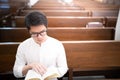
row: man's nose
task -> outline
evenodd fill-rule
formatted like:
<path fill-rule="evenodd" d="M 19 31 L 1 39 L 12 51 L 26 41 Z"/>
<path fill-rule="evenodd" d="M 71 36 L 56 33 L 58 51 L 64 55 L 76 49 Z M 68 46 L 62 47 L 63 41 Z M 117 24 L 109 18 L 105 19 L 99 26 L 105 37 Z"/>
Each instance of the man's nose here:
<path fill-rule="evenodd" d="M 37 37 L 40 38 L 42 37 L 41 34 L 37 34 Z"/>

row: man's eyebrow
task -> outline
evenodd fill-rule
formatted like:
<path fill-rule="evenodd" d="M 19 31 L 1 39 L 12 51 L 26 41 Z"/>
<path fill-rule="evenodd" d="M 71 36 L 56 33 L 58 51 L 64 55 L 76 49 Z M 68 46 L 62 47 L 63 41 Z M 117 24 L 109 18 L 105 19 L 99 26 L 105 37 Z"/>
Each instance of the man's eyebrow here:
<path fill-rule="evenodd" d="M 30 32 L 33 33 L 41 33 L 45 31 L 46 31 L 48 30 L 43 30 L 39 32 Z"/>

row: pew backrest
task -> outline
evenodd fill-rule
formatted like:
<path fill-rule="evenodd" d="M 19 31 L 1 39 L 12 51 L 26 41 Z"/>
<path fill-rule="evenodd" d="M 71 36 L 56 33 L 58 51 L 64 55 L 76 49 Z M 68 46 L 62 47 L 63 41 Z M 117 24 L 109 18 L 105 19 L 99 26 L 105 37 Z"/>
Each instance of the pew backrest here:
<path fill-rule="evenodd" d="M 81 40 L 114 40 L 115 28 L 111 27 L 98 28 L 92 27 L 94 28 L 86 28 L 82 27 L 84 28 L 79 27 L 81 28 L 73 27 L 75 28 L 67 27 L 63 27 L 65 28 L 61 27 L 57 28 L 53 27 L 54 28 L 48 28 L 47 34 L 50 36 L 55 38 L 61 41 L 66 41 Z M 0 42 L 19 42 L 23 41 L 28 38 L 30 37 L 30 35 L 27 29 L 25 28 L 0 28 Z"/>
<path fill-rule="evenodd" d="M 0 73 L 9 73 L 7 72 L 12 71 L 15 59 L 15 56 L 17 48 L 19 44 L 20 43 L 14 43 L 16 42 L 11 43 L 13 42 L 9 43 L 8 42 L 4 43 L 0 43 Z"/>
<path fill-rule="evenodd" d="M 120 41 L 110 41 L 106 40 L 108 41 L 71 41 L 63 42 L 66 52 L 68 63 L 69 68 L 78 69 L 82 71 L 83 69 L 83 71 L 86 70 L 84 71 L 89 70 L 110 69 L 119 67 L 120 69 Z"/>
<path fill-rule="evenodd" d="M 104 26 L 109 27 L 107 26 L 112 27 L 116 27 L 117 19 L 117 17 L 109 16 L 104 17 L 106 18 L 106 25 Z"/>
<path fill-rule="evenodd" d="M 60 26 L 65 27 L 85 27 L 86 26 L 88 22 L 100 22 L 104 24 L 105 24 L 105 20 L 104 17 L 80 17 L 76 16 L 78 17 L 68 16 L 47 16 L 48 22 L 48 27 L 62 27 Z M 17 16 L 15 17 L 16 19 L 16 26 L 18 27 L 25 26 L 24 21 L 24 16 Z"/>
<path fill-rule="evenodd" d="M 90 11 L 86 10 L 22 10 L 21 14 L 19 15 L 22 16 L 23 16 L 30 12 L 37 11 L 43 12 L 46 16 L 80 16 L 85 17 L 90 16 Z"/>
<path fill-rule="evenodd" d="M 112 16 L 117 17 L 119 12 L 119 10 L 93 10 L 91 11 L 92 13 L 93 18 L 95 16 L 101 16 L 105 17 L 108 16 Z"/>
<path fill-rule="evenodd" d="M 61 6 L 59 7 L 37 7 L 27 8 L 27 10 L 84 10 L 84 8 L 82 7 L 72 7 L 68 6 L 68 7 Z"/>
<path fill-rule="evenodd" d="M 103 40 L 101 41 L 62 41 L 63 44 L 65 48 L 66 54 L 67 59 L 68 67 L 74 69 L 74 70 L 85 71 L 100 70 L 111 69 L 120 68 L 120 41 L 108 40 L 103 41 Z M 0 43 L 0 66 L 1 70 L 0 68 L 0 73 L 9 72 L 7 71 L 12 71 L 13 66 L 15 58 L 17 48 L 20 43 L 15 43 L 16 42 L 12 43 Z"/>

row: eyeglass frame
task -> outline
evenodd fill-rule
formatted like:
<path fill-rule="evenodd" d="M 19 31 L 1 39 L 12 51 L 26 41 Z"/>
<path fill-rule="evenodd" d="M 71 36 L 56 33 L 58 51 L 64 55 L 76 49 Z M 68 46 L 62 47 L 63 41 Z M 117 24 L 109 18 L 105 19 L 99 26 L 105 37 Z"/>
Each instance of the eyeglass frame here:
<path fill-rule="evenodd" d="M 47 32 L 47 30 L 43 30 L 40 32 L 30 32 L 31 37 L 38 37 L 39 35 L 43 37 L 44 35 L 45 37 L 45 32 Z"/>

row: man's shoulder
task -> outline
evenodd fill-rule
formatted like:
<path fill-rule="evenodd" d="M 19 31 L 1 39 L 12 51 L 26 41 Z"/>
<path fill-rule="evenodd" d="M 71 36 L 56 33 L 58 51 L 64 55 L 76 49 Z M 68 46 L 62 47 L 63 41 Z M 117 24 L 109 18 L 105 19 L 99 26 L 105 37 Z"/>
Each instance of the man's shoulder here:
<path fill-rule="evenodd" d="M 20 43 L 22 44 L 20 44 L 21 46 L 25 45 L 25 46 L 31 43 L 32 42 L 32 38 L 29 38 L 27 39 Z"/>
<path fill-rule="evenodd" d="M 49 35 L 48 40 L 54 42 L 60 43 L 62 42 L 57 39 L 53 37 L 50 37 Z"/>
<path fill-rule="evenodd" d="M 61 41 L 53 37 L 49 37 L 48 39 L 49 43 L 53 45 L 58 45 L 56 46 L 60 45 L 63 45 Z"/>

